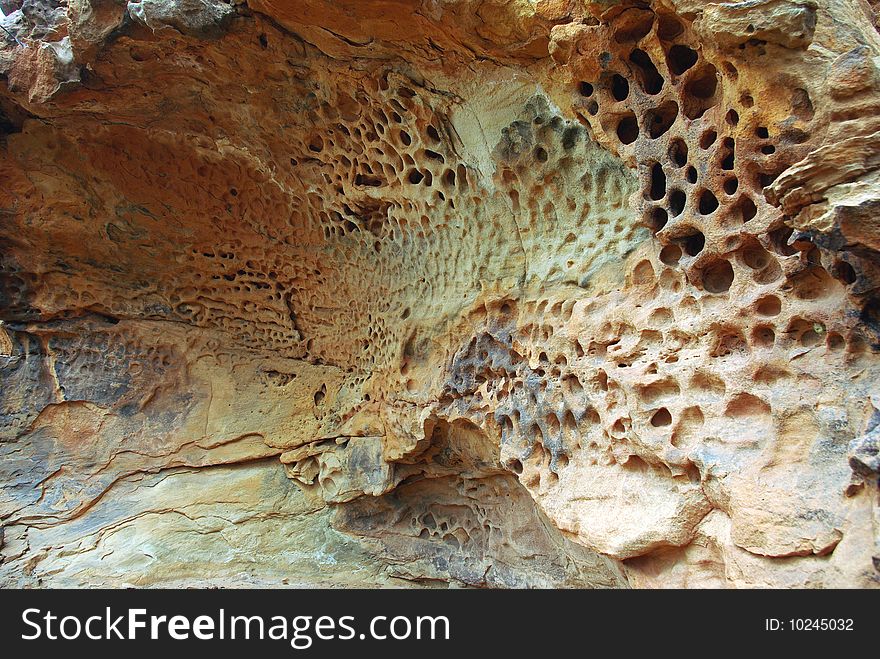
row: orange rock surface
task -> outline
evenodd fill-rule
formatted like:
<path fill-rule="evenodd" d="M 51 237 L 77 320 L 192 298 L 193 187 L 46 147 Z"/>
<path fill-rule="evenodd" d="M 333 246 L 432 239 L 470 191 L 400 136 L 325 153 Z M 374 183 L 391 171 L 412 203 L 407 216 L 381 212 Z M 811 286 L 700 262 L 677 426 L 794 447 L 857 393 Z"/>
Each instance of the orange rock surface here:
<path fill-rule="evenodd" d="M 2 586 L 322 585 L 343 586 L 451 584 L 502 587 L 876 587 L 880 581 L 880 388 L 880 50 L 875 3 L 859 0 L 751 0 L 747 2 L 522 0 L 251 0 L 5 0 L 0 52 L 0 574 Z"/>

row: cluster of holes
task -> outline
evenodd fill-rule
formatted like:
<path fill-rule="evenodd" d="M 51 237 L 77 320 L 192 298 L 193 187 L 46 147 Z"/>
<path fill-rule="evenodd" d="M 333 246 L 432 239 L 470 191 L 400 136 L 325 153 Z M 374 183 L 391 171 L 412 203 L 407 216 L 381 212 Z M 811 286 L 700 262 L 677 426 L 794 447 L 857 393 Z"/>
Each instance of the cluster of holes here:
<path fill-rule="evenodd" d="M 632 180 L 612 165 L 612 161 L 592 143 L 580 122 L 564 120 L 543 95 L 537 95 L 528 101 L 520 117 L 501 130 L 501 141 L 495 150 L 500 162 L 495 174 L 496 184 L 507 196 L 508 205 L 518 226 L 529 228 L 521 234 L 529 268 L 526 277 L 548 282 L 559 280 L 581 285 L 586 282 L 597 261 L 607 258 L 607 254 L 622 252 L 643 230 L 629 220 L 626 210 L 627 199 L 632 193 Z M 567 231 L 560 231 L 560 222 L 564 219 Z M 594 92 L 585 86 L 581 91 L 586 94 Z"/>
<path fill-rule="evenodd" d="M 363 381 L 372 370 L 395 359 L 416 305 L 399 306 L 387 291 L 409 277 L 426 291 L 430 286 L 428 273 L 419 273 L 421 253 L 411 245 L 424 244 L 427 251 L 438 253 L 445 227 L 471 202 L 473 175 L 451 150 L 445 117 L 432 109 L 430 95 L 394 73 L 368 77 L 352 88 L 323 90 L 301 121 L 312 128 L 300 135 L 293 131 L 277 144 L 279 155 L 272 164 L 275 178 L 286 182 L 284 193 L 265 182 L 268 175 L 245 167 L 225 167 L 207 161 L 190 173 L 188 161 L 157 152 L 154 161 L 182 163 L 177 179 L 194 190 L 175 191 L 157 181 L 152 186 L 200 202 L 199 215 L 211 217 L 224 236 L 195 245 L 186 257 L 191 282 L 168 295 L 170 314 L 189 324 L 222 328 L 253 349 L 271 348 L 318 363 L 337 363 L 351 370 L 353 381 Z M 357 327 L 339 321 L 334 309 L 341 299 L 350 299 Z M 391 266 L 346 267 L 352 262 L 373 261 L 388 254 Z M 300 245 L 324 244 L 324 252 L 302 249 Z M 460 267 L 456 262 L 441 267 Z"/>
<path fill-rule="evenodd" d="M 791 95 L 791 119 L 786 128 L 777 130 L 766 123 L 749 90 L 739 89 L 740 74 L 733 62 L 709 62 L 687 22 L 672 14 L 635 11 L 613 24 L 602 26 L 616 46 L 610 54 L 606 48 L 599 53 L 602 73 L 597 80 L 577 80 L 574 108 L 585 121 L 617 143 L 621 154 L 636 156 L 642 164 L 644 221 L 664 246 L 663 261 L 682 265 L 690 276 L 690 280 L 712 294 L 730 291 L 736 276 L 729 257 L 745 232 L 759 238 L 764 245 L 775 243 L 781 256 L 793 256 L 797 251 L 786 242 L 788 236 L 775 237 L 772 232 L 783 222 L 778 212 L 766 203 L 762 189 L 771 184 L 785 167 L 805 154 L 803 144 L 808 141 L 807 123 L 812 117 L 808 93 L 799 87 Z M 842 264 L 834 275 L 841 279 L 855 278 L 855 273 Z M 740 101 L 724 108 L 720 101 L 733 97 Z M 774 272 L 766 271 L 762 275 L 768 280 Z"/>

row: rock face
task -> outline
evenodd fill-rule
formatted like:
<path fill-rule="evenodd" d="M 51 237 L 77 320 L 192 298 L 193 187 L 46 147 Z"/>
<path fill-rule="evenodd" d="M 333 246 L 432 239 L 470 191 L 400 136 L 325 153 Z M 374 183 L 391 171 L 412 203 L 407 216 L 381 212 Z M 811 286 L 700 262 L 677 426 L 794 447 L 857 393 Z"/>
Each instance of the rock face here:
<path fill-rule="evenodd" d="M 880 412 L 880 40 L 874 4 L 863 0 L 584 2 L 577 0 L 139 0 L 11 0 L 2 2 L 0 130 L 0 582 L 4 586 L 185 585 L 454 585 L 520 587 L 876 587 L 880 581 L 880 502 L 877 483 Z"/>

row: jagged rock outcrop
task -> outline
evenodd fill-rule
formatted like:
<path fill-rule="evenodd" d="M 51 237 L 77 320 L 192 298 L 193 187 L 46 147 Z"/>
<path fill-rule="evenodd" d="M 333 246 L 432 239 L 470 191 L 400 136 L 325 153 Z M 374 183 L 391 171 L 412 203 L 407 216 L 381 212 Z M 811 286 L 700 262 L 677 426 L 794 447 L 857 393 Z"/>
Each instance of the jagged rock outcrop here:
<path fill-rule="evenodd" d="M 876 587 L 880 578 L 880 510 L 877 453 L 880 328 L 880 40 L 874 3 L 858 0 L 748 0 L 743 2 L 524 0 L 251 0 L 6 0 L 2 7 L 0 133 L 0 583 L 10 586 L 133 585 L 334 585 Z"/>

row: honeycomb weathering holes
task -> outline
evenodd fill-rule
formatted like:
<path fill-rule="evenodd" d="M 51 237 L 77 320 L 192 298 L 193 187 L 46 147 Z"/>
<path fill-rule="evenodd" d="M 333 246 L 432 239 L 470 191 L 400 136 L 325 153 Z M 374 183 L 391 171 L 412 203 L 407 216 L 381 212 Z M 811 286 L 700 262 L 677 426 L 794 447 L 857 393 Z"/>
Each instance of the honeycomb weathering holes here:
<path fill-rule="evenodd" d="M 381 538 L 390 564 L 428 579 L 458 579 L 471 585 L 530 583 L 544 556 L 565 556 L 551 571 L 581 584 L 580 567 L 600 554 L 633 580 L 732 579 L 728 556 L 760 555 L 760 571 L 735 578 L 764 584 L 775 556 L 785 556 L 786 579 L 803 556 L 841 572 L 833 548 L 848 524 L 839 482 L 824 476 L 814 448 L 846 471 L 846 445 L 865 431 L 867 384 L 877 379 L 860 329 L 880 323 L 864 253 L 835 253 L 822 231 L 805 231 L 789 196 L 777 198 L 795 175 L 817 182 L 793 165 L 816 153 L 828 122 L 845 138 L 857 122 L 863 98 L 840 101 L 814 96 L 829 43 L 801 50 L 755 39 L 725 49 L 723 30 L 704 42 L 706 24 L 670 14 L 668 3 L 634 3 L 552 27 L 548 62 L 509 55 L 488 32 L 459 42 L 453 31 L 437 42 L 449 64 L 459 63 L 460 43 L 489 48 L 478 72 L 450 65 L 442 76 L 417 46 L 398 53 L 413 62 L 333 59 L 250 16 L 217 42 L 185 41 L 189 53 L 243 75 L 217 81 L 195 80 L 185 58 L 137 58 L 140 76 L 163 81 L 187 128 L 186 137 L 162 124 L 81 123 L 83 102 L 99 107 L 89 86 L 52 101 L 59 124 L 37 122 L 9 143 L 29 156 L 7 163 L 20 206 L 3 221 L 38 241 L 32 218 L 87 238 L 66 245 L 58 270 L 73 283 L 61 288 L 26 270 L 34 249 L 16 243 L 1 282 L 14 313 L 60 324 L 63 332 L 33 322 L 57 377 L 62 401 L 38 418 L 42 434 L 27 435 L 36 445 L 61 427 L 52 418 L 59 409 L 90 422 L 91 409 L 66 403 L 94 399 L 104 408 L 101 450 L 144 443 L 145 474 L 178 463 L 179 439 L 197 428 L 221 441 L 220 427 L 250 439 L 207 450 L 204 461 L 261 463 L 279 451 L 288 477 L 331 503 L 354 537 Z M 117 117 L 136 101 L 114 75 L 114 50 L 140 38 L 134 33 L 108 44 L 96 69 L 120 97 L 101 96 Z M 760 471 L 778 501 L 766 512 L 743 475 Z M 507 560 L 516 537 L 534 538 L 551 533 L 545 545 Z M 818 484 L 785 499 L 790 473 L 817 475 Z M 63 136 L 88 157 L 76 162 L 46 146 Z M 42 371 L 2 391 L 43 391 Z M 6 409 L 27 433 L 42 412 Z M 209 119 L 187 112 L 197 85 Z M 515 515 L 486 513 L 515 499 L 525 502 Z M 65 471 L 57 479 L 66 492 L 87 491 Z M 300 54 L 265 71 L 285 44 Z M 430 548 L 437 561 L 412 561 L 412 548 Z M 694 562 L 693 543 L 722 557 Z M 37 520 L 58 513 L 24 501 Z M 106 473 L 116 483 L 122 468 L 111 454 Z M 821 388 L 823 413 L 803 404 Z M 526 528 L 515 526 L 538 510 L 547 518 Z M 61 257 L 49 239 L 39 258 Z M 45 501 L 60 501 L 52 478 Z M 743 11 L 736 3 L 702 13 Z M 8 330 L 23 347 L 33 338 Z M 255 505 L 278 498 L 261 490 Z M 247 147 L 205 150 L 205 143 Z M 755 509 L 775 517 L 756 521 Z"/>

